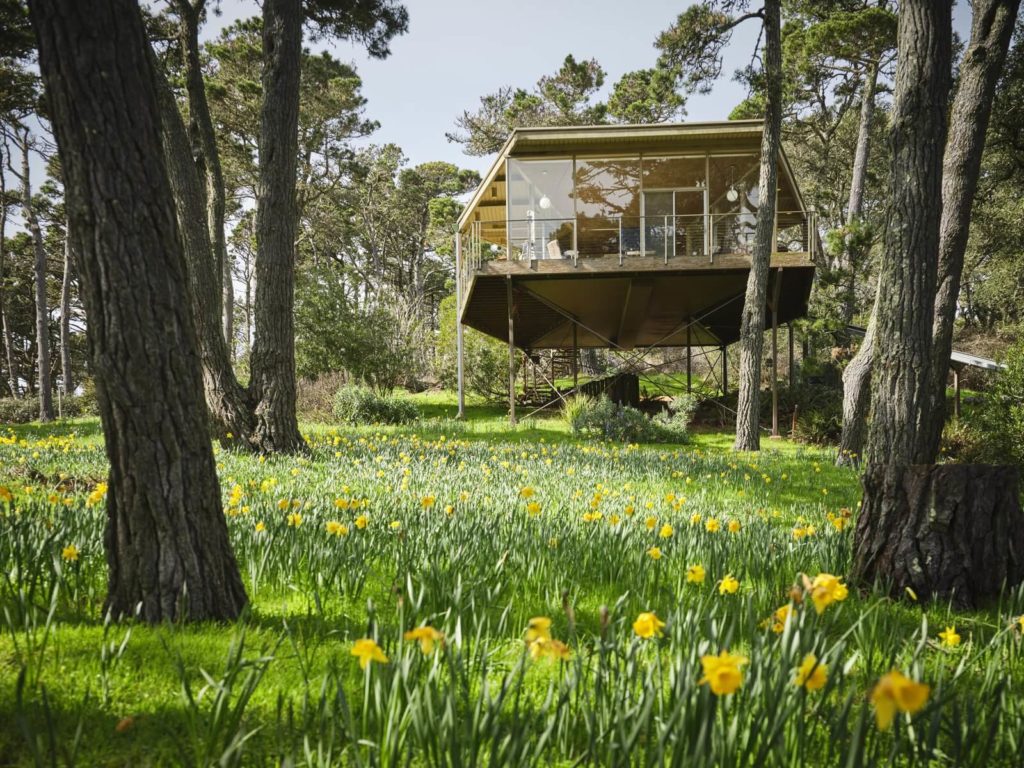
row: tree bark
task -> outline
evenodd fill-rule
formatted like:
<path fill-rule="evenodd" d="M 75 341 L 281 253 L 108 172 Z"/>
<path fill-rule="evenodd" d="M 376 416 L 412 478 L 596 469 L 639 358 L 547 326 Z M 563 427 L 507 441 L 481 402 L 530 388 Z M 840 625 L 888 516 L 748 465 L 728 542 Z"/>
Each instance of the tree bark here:
<path fill-rule="evenodd" d="M 764 8 L 764 29 L 765 37 L 764 60 L 766 111 L 761 147 L 759 186 L 759 204 L 751 263 L 741 321 L 739 391 L 734 449 L 740 451 L 755 451 L 760 449 L 759 417 L 760 413 L 761 373 L 767 285 L 774 242 L 778 157 L 781 145 L 781 108 L 782 86 L 780 28 L 780 0 L 766 0 Z"/>
<path fill-rule="evenodd" d="M 64 259 L 60 306 L 60 337 L 62 384 L 65 397 L 73 394 L 75 386 L 72 369 L 70 316 L 71 312 L 72 256 L 72 241 L 69 223 L 65 223 Z"/>
<path fill-rule="evenodd" d="M 65 175 L 69 219 L 81 245 L 79 256 L 80 288 L 89 321 L 87 329 L 110 470 L 105 539 L 109 573 L 106 607 L 116 615 L 131 615 L 141 603 L 141 618 L 151 622 L 179 619 L 232 619 L 247 601 L 229 540 L 206 422 L 196 337 L 189 309 L 180 235 L 160 147 L 158 113 L 141 14 L 132 0 L 96 0 L 84 6 L 76 0 L 32 0 L 30 10 L 38 42 L 40 64 Z"/>
<path fill-rule="evenodd" d="M 1024 580 L 1024 518 L 1019 501 L 1019 470 L 1015 467 L 972 465 L 917 465 L 871 464 L 863 475 L 864 504 L 857 522 L 853 578 L 864 584 L 882 583 L 890 596 L 899 598 L 910 589 L 919 600 L 950 600 L 960 609 L 974 609 Z"/>
<path fill-rule="evenodd" d="M 6 179 L 2 171 L 3 163 L 0 161 L 0 323 L 2 329 L 8 386 L 12 397 L 19 397 L 18 375 L 12 350 L 11 337 L 7 319 L 5 297 L 6 238 L 6 227 L 8 212 L 6 189 Z M 0 141 L 0 154 L 3 150 L 3 143 Z"/>
<path fill-rule="evenodd" d="M 215 304 L 206 310 L 215 316 L 220 315 L 223 336 L 230 356 L 233 340 L 233 286 L 230 261 L 227 254 L 225 230 L 226 193 L 215 132 L 208 104 L 200 59 L 199 25 L 207 0 L 176 0 L 175 4 L 179 17 L 179 40 L 182 47 L 186 89 L 188 97 L 190 122 L 189 131 L 192 138 L 192 148 L 198 170 L 205 183 L 206 220 L 220 291 Z"/>
<path fill-rule="evenodd" d="M 34 262 L 33 270 L 36 329 L 36 355 L 38 391 L 40 402 L 40 421 L 45 422 L 52 421 L 54 417 L 50 368 L 51 364 L 49 329 L 49 313 L 47 295 L 47 259 L 41 228 L 32 198 L 30 167 L 30 140 L 28 130 L 23 128 L 19 133 L 19 141 L 21 152 L 21 183 L 22 207 L 33 244 Z"/>
<path fill-rule="evenodd" d="M 257 234 L 255 340 L 252 353 L 250 392 L 256 404 L 256 439 L 264 451 L 299 451 L 305 448 L 296 417 L 294 330 L 294 249 L 296 225 L 296 174 L 302 11 L 300 0 L 265 0 L 263 7 L 263 99 L 261 114 L 259 197 L 256 216 Z"/>
<path fill-rule="evenodd" d="M 836 466 L 859 466 L 861 461 L 867 435 L 868 412 L 870 404 L 872 361 L 874 353 L 874 338 L 876 330 L 878 297 L 876 297 L 869 323 L 860 347 L 843 372 L 843 423 L 839 450 L 836 461 Z"/>
<path fill-rule="evenodd" d="M 904 0 L 899 7 L 899 53 L 890 137 L 892 164 L 884 250 L 878 281 L 887 288 L 879 293 L 876 334 L 886 342 L 874 346 L 871 419 L 868 455 L 901 465 L 929 463 L 926 436 L 934 298 L 936 285 L 943 154 L 951 72 L 951 0 Z"/>
<path fill-rule="evenodd" d="M 218 271 L 205 221 L 203 188 L 197 168 L 191 159 L 186 129 L 172 92 L 152 53 L 148 57 L 153 67 L 160 119 L 163 155 L 174 200 L 184 253 L 191 311 L 195 322 L 202 369 L 205 398 L 217 437 L 225 447 L 241 447 L 254 451 L 260 448 L 254 440 L 255 419 L 248 393 L 239 383 L 232 367 L 228 347 L 222 334 L 217 308 L 220 301 Z"/>
<path fill-rule="evenodd" d="M 959 80 L 951 112 L 949 137 L 946 143 L 943 166 L 938 278 L 933 317 L 928 429 L 926 433 L 926 452 L 922 459 L 931 462 L 938 456 L 946 414 L 946 390 L 955 318 L 970 224 L 972 206 L 977 187 L 994 92 L 1004 65 L 1021 0 L 975 0 L 973 4 L 971 39 L 959 69 Z"/>

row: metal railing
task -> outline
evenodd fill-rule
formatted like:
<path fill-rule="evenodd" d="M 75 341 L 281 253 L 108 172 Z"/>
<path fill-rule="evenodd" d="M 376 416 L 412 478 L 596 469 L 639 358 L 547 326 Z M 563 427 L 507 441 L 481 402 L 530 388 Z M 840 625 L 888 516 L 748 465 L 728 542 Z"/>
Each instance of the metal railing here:
<path fill-rule="evenodd" d="M 633 258 L 656 258 L 667 264 L 674 259 L 707 259 L 713 263 L 716 257 L 727 255 L 752 255 L 757 221 L 757 214 L 736 212 L 676 215 L 617 216 L 511 220 L 507 222 L 507 248 L 495 248 L 482 241 L 480 223 L 474 223 L 462 235 L 463 288 L 467 288 L 472 274 L 480 270 L 484 262 L 492 259 L 522 261 L 572 259 L 575 264 L 580 259 L 615 257 L 621 265 Z M 815 211 L 779 211 L 776 216 L 773 253 L 804 253 L 813 258 L 817 244 Z"/>

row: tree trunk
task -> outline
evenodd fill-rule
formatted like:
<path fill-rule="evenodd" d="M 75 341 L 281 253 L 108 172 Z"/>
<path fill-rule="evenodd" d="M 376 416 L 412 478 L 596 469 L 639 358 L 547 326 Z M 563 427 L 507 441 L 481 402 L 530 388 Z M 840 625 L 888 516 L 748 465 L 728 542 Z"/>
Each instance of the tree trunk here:
<path fill-rule="evenodd" d="M 874 341 L 878 300 L 877 294 L 863 342 L 843 373 L 843 423 L 839 450 L 836 461 L 836 466 L 859 466 L 861 461 L 867 435 L 868 412 L 870 404 L 871 365 L 874 353 Z"/>
<path fill-rule="evenodd" d="M 36 362 L 38 370 L 38 390 L 40 401 L 40 421 L 45 422 L 52 421 L 54 417 L 50 367 L 51 363 L 49 329 L 49 313 L 47 297 L 47 258 L 40 224 L 35 211 L 32 195 L 29 157 L 30 153 L 30 140 L 28 130 L 24 129 L 20 134 L 22 207 L 25 215 L 25 220 L 33 242 L 34 262 L 34 287 L 36 330 Z"/>
<path fill-rule="evenodd" d="M 761 148 L 759 187 L 759 204 L 751 263 L 741 321 L 739 391 L 734 449 L 740 451 L 757 451 L 760 446 L 759 420 L 761 372 L 767 284 L 774 244 L 778 157 L 781 145 L 781 102 L 782 90 L 780 24 L 780 0 L 766 0 L 764 8 L 764 30 L 765 36 L 764 61 L 766 112 Z"/>
<path fill-rule="evenodd" d="M 915 465 L 871 464 L 863 477 L 864 503 L 857 523 L 853 578 L 865 585 L 881 583 L 891 597 L 903 597 L 909 588 L 919 600 L 951 600 L 959 609 L 974 609 L 1024 580 L 1024 518 L 1019 501 L 1019 470 L 1015 467 L 972 465 Z"/>
<path fill-rule="evenodd" d="M 0 161 L 0 323 L 2 329 L 7 378 L 7 382 L 11 396 L 15 398 L 19 396 L 18 376 L 12 349 L 11 336 L 7 320 L 5 297 L 6 239 L 6 227 L 8 212 L 6 185 L 6 180 L 2 171 L 3 163 Z M 3 150 L 3 145 L 0 141 L 0 154 Z"/>
<path fill-rule="evenodd" d="M 960 66 L 958 84 L 951 112 L 949 136 L 945 148 L 942 184 L 942 208 L 939 249 L 938 282 L 934 308 L 929 402 L 925 460 L 932 461 L 938 456 L 946 413 L 946 391 L 953 332 L 971 216 L 995 89 L 1002 71 L 1021 0 L 974 0 L 971 39 Z"/>
<path fill-rule="evenodd" d="M 105 540 L 109 573 L 106 607 L 116 615 L 131 615 L 140 603 L 142 619 L 152 622 L 179 619 L 233 619 L 247 601 L 228 537 L 203 403 L 200 365 L 185 283 L 186 274 L 170 188 L 161 155 L 158 113 L 141 14 L 132 0 L 100 0 L 84 5 L 74 0 L 33 0 L 29 5 L 39 47 L 39 60 L 64 171 L 71 228 L 80 242 L 79 267 L 81 293 L 89 320 L 87 330 L 110 469 Z"/>
<path fill-rule="evenodd" d="M 70 317 L 71 313 L 72 253 L 72 241 L 69 223 L 65 222 L 64 261 L 60 305 L 60 337 L 62 384 L 65 397 L 73 394 L 75 386 L 72 369 Z"/>
<path fill-rule="evenodd" d="M 878 74 L 878 62 L 873 62 L 865 76 L 862 94 L 860 117 L 847 211 L 847 225 L 851 226 L 862 217 L 864 193 L 870 148 L 870 137 L 875 105 L 875 96 Z M 844 327 L 851 323 L 855 312 L 856 298 L 856 275 L 864 254 L 860 252 L 861 248 L 847 247 L 846 252 L 847 262 L 845 266 L 847 271 L 843 309 L 843 323 Z"/>
<path fill-rule="evenodd" d="M 264 451 L 299 451 L 306 447 L 298 428 L 296 413 L 294 333 L 294 249 L 296 225 L 296 171 L 302 13 L 301 0 L 265 0 L 263 7 L 263 96 L 259 150 L 259 197 L 256 216 L 257 237 L 255 339 L 251 359 L 251 394 L 256 404 L 256 438 Z"/>
<path fill-rule="evenodd" d="M 220 300 L 218 271 L 205 221 L 203 189 L 196 166 L 191 159 L 186 130 L 172 92 L 154 57 L 151 53 L 149 59 L 153 68 L 158 102 L 163 153 L 175 205 L 184 252 L 191 310 L 195 323 L 202 367 L 205 398 L 217 437 L 225 447 L 235 446 L 258 451 L 259 445 L 254 441 L 255 421 L 252 405 L 244 388 L 238 382 L 231 364 L 228 347 L 222 334 L 218 309 Z"/>
<path fill-rule="evenodd" d="M 878 292 L 877 336 L 886 342 L 874 346 L 871 421 L 869 432 L 869 456 L 902 465 L 931 462 L 925 443 L 930 391 L 931 340 L 941 208 L 942 163 L 951 72 L 951 1 L 904 0 L 899 7 L 899 52 L 890 137 L 892 164 L 884 250 L 879 277 L 880 285 L 892 288 Z"/>
<path fill-rule="evenodd" d="M 233 287 L 230 261 L 227 255 L 225 231 L 225 187 L 213 123 L 207 101 L 200 57 L 199 25 L 207 0 L 177 0 L 175 4 L 179 17 L 179 40 L 182 47 L 186 90 L 188 97 L 190 123 L 189 132 L 192 138 L 192 149 L 198 170 L 205 183 L 204 203 L 206 207 L 206 220 L 215 268 L 214 274 L 220 287 L 215 303 L 206 310 L 220 318 L 222 333 L 230 354 L 233 341 Z"/>

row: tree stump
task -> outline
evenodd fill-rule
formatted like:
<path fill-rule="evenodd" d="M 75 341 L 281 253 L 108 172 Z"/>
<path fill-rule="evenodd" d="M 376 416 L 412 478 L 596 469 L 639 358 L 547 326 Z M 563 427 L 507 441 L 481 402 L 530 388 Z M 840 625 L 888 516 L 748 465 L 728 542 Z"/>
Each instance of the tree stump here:
<path fill-rule="evenodd" d="M 863 501 L 855 532 L 853 580 L 864 585 L 884 584 L 893 598 L 903 596 L 909 587 L 921 601 L 932 599 L 951 600 L 958 608 L 972 609 L 1024 579 L 1024 520 L 1018 490 L 1020 475 L 1018 468 L 1010 466 L 968 465 L 898 465 L 870 464 L 863 477 Z"/>

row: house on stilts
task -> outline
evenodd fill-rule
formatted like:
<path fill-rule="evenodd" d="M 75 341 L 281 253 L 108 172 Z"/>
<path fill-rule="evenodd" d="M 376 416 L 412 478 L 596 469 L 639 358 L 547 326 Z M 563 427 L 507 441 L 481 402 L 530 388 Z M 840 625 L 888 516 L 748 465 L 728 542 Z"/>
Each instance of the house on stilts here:
<path fill-rule="evenodd" d="M 554 401 L 578 386 L 579 350 L 594 348 L 618 349 L 635 366 L 647 351 L 669 347 L 684 350 L 688 375 L 693 351 L 721 357 L 717 387 L 728 390 L 727 346 L 738 340 L 758 209 L 759 156 L 763 122 L 746 120 L 709 123 L 524 128 L 513 131 L 459 219 L 456 239 L 460 414 L 464 403 L 462 331 L 464 325 L 508 343 L 510 417 L 515 421 L 518 385 L 515 375 L 544 351 L 554 350 L 569 362 L 564 370 L 545 373 Z M 806 314 L 819 242 L 814 212 L 805 207 L 784 152 L 780 154 L 776 213 L 765 319 L 777 345 L 777 328 Z M 555 378 L 572 381 L 572 389 L 557 385 Z"/>

